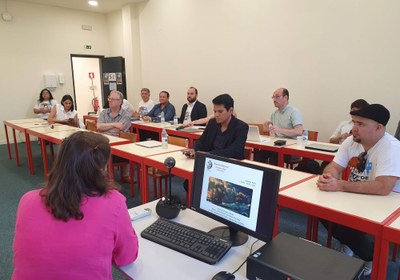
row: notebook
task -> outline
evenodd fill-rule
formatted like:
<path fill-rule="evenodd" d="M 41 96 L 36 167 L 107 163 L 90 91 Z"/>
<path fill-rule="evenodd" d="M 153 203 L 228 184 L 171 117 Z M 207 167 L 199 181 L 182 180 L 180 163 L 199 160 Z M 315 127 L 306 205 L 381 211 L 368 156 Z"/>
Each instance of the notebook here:
<path fill-rule="evenodd" d="M 136 142 L 137 145 L 145 147 L 150 148 L 158 147 L 162 145 L 162 143 L 158 141 L 153 140 L 150 140 L 146 141 Z"/>
<path fill-rule="evenodd" d="M 249 125 L 249 129 L 248 133 L 247 138 L 248 141 L 259 142 L 266 142 L 270 141 L 270 138 L 266 136 L 262 136 L 260 135 L 258 126 Z"/>
<path fill-rule="evenodd" d="M 305 146 L 306 149 L 311 149 L 323 151 L 330 152 L 337 152 L 339 147 L 335 146 L 328 145 L 316 143 L 312 143 Z"/>

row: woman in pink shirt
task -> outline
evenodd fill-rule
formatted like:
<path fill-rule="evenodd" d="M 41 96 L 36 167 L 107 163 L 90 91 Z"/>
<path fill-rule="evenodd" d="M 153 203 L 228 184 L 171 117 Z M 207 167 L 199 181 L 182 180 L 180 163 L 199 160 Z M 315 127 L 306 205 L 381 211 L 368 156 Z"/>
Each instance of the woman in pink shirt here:
<path fill-rule="evenodd" d="M 138 250 L 138 240 L 130 219 L 125 202 L 125 197 L 120 194 L 108 179 L 107 170 L 107 165 L 110 155 L 110 147 L 107 138 L 99 134 L 88 132 L 77 132 L 63 141 L 48 180 L 43 189 L 28 192 L 22 198 L 18 207 L 14 243 L 14 270 L 12 279 L 39 279 L 43 280 L 52 279 L 86 279 L 112 279 L 112 265 L 120 266 L 130 264 L 137 258 Z"/>

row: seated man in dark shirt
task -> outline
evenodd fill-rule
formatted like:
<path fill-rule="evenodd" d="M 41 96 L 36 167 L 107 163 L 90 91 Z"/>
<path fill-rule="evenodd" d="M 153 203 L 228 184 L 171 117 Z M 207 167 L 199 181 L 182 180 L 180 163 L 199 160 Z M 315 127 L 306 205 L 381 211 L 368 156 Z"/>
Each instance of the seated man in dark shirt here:
<path fill-rule="evenodd" d="M 194 148 L 186 151 L 187 156 L 193 157 L 196 151 L 208 152 L 217 155 L 241 160 L 244 159 L 244 149 L 247 137 L 249 127 L 246 123 L 238 119 L 234 116 L 232 114 L 234 107 L 234 101 L 229 94 L 222 94 L 213 99 L 215 117 L 209 121 L 200 139 L 195 143 Z"/>

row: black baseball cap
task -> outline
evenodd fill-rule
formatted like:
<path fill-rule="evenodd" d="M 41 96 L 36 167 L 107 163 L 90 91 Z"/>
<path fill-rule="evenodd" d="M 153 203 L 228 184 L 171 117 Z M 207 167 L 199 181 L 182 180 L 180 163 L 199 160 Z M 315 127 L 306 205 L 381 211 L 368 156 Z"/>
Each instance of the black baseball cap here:
<path fill-rule="evenodd" d="M 360 109 L 356 111 L 350 112 L 351 115 L 358 116 L 373 120 L 385 126 L 388 122 L 390 118 L 390 114 L 389 110 L 384 107 L 383 105 L 379 104 L 371 104 L 367 106 Z"/>

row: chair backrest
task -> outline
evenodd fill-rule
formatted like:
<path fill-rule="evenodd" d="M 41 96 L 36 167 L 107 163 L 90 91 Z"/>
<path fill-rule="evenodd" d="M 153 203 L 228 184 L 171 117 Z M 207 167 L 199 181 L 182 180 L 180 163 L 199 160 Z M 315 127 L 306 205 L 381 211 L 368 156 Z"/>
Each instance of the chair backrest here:
<path fill-rule="evenodd" d="M 399 120 L 398 124 L 394 137 L 398 139 L 399 141 L 400 139 L 400 122 Z"/>
<path fill-rule="evenodd" d="M 268 133 L 264 132 L 263 124 L 261 123 L 248 123 L 248 125 L 258 126 L 260 135 L 269 135 Z"/>
<path fill-rule="evenodd" d="M 168 143 L 174 145 L 180 146 L 182 147 L 186 147 L 186 143 L 188 140 L 189 139 L 178 137 L 172 136 L 168 136 Z"/>
<path fill-rule="evenodd" d="M 97 125 L 95 121 L 91 120 L 87 120 L 86 123 L 86 128 L 87 130 L 96 132 L 97 130 Z"/>
<path fill-rule="evenodd" d="M 318 139 L 318 132 L 316 131 L 310 131 L 309 129 L 308 134 L 308 140 L 313 141 L 317 141 Z"/>
<path fill-rule="evenodd" d="M 120 131 L 119 133 L 119 137 L 122 138 L 130 140 L 132 142 L 136 142 L 137 136 L 137 134 L 135 133 Z"/>

